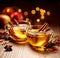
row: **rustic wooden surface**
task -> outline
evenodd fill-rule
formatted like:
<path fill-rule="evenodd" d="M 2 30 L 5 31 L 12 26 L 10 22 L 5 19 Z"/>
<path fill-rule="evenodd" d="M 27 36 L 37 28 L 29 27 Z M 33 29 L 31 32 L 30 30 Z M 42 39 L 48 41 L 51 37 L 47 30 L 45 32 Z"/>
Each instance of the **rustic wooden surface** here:
<path fill-rule="evenodd" d="M 14 46 L 12 47 L 13 51 L 11 52 L 4 52 L 4 50 L 2 46 L 0 44 L 0 58 L 60 58 L 60 46 L 59 48 L 58 46 L 59 50 L 57 53 L 42 54 L 32 50 L 28 45 L 21 45 L 11 44 Z M 51 26 L 53 30 L 54 30 L 56 34 L 60 35 L 60 27 L 58 26 Z"/>

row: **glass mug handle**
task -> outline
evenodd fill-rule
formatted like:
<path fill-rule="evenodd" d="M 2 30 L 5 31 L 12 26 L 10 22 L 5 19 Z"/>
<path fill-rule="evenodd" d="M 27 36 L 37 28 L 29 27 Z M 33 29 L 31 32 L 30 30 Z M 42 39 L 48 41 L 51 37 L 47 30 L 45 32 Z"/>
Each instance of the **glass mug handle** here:
<path fill-rule="evenodd" d="M 6 34 L 6 39 L 8 40 L 10 38 L 9 29 L 11 26 L 8 24 L 7 23 L 4 27 Z"/>

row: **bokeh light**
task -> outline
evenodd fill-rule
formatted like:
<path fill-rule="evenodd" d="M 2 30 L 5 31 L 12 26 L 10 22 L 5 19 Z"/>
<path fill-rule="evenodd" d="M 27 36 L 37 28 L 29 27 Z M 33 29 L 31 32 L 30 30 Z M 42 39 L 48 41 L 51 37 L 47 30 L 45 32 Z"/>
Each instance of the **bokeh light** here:
<path fill-rule="evenodd" d="M 26 22 L 30 21 L 29 20 L 29 18 L 26 18 Z"/>
<path fill-rule="evenodd" d="M 40 19 L 35 20 L 38 22 L 40 22 Z"/>
<path fill-rule="evenodd" d="M 47 13 L 46 12 L 46 10 L 40 9 L 41 14 Z"/>
<path fill-rule="evenodd" d="M 10 12 L 10 9 L 8 7 L 7 12 Z"/>
<path fill-rule="evenodd" d="M 32 10 L 31 13 L 34 14 L 37 12 L 34 10 Z"/>
<path fill-rule="evenodd" d="M 18 9 L 18 12 L 22 12 L 22 9 Z"/>
<path fill-rule="evenodd" d="M 50 11 L 47 11 L 47 15 L 50 15 Z"/>
<path fill-rule="evenodd" d="M 46 17 L 42 16 L 41 15 L 41 19 L 44 19 Z"/>
<path fill-rule="evenodd" d="M 38 7 L 36 7 L 36 11 L 39 11 L 41 9 Z"/>
<path fill-rule="evenodd" d="M 25 10 L 24 15 L 27 16 L 28 14 L 27 10 L 26 12 Z"/>

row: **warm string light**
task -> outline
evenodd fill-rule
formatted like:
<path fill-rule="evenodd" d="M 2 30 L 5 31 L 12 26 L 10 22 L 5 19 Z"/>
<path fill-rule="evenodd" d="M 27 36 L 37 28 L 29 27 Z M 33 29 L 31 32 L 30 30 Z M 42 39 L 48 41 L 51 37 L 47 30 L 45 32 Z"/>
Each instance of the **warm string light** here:
<path fill-rule="evenodd" d="M 27 16 L 28 14 L 27 10 L 26 12 L 25 10 L 24 15 Z"/>
<path fill-rule="evenodd" d="M 40 9 L 41 20 L 42 19 L 46 18 L 45 17 L 44 15 L 46 12 L 46 10 Z"/>
<path fill-rule="evenodd" d="M 45 18 L 43 14 L 41 17 L 41 19 L 44 19 Z"/>
<path fill-rule="evenodd" d="M 47 11 L 47 15 L 49 16 L 50 15 L 50 11 Z"/>
<path fill-rule="evenodd" d="M 37 18 L 36 21 L 39 22 L 40 22 L 40 20 L 45 19 L 45 13 L 49 16 L 50 15 L 50 11 L 47 11 L 38 7 L 37 7 L 33 10 L 31 10 L 31 14 L 33 14 L 33 15 L 38 13 L 36 11 L 40 12 L 40 17 L 41 15 L 40 19 Z M 29 15 L 28 11 L 26 11 L 23 13 L 25 14 L 23 15 L 28 17 Z M 18 12 L 22 12 L 22 9 L 18 9 Z M 28 20 L 29 22 L 29 18 L 25 18 L 27 22 Z M 8 8 L 7 11 L 8 12 L 11 10 Z"/>
<path fill-rule="evenodd" d="M 7 12 L 10 12 L 10 9 L 8 7 Z"/>
<path fill-rule="evenodd" d="M 22 9 L 18 9 L 18 12 L 22 12 Z"/>
<path fill-rule="evenodd" d="M 36 11 L 39 11 L 41 9 L 38 7 L 36 7 Z"/>
<path fill-rule="evenodd" d="M 35 20 L 38 22 L 40 22 L 40 19 Z"/>
<path fill-rule="evenodd" d="M 34 10 L 31 11 L 32 14 L 36 14 L 36 11 Z"/>

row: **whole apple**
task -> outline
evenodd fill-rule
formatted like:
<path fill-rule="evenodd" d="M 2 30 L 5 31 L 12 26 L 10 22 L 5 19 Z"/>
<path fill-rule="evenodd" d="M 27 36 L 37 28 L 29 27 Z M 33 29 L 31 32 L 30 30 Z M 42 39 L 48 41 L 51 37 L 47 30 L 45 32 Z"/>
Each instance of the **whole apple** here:
<path fill-rule="evenodd" d="M 14 11 L 15 10 L 11 7 L 7 7 L 3 9 L 2 14 L 5 14 L 10 16 Z"/>
<path fill-rule="evenodd" d="M 19 23 L 22 19 L 23 21 L 23 17 L 22 13 L 17 12 L 13 12 L 10 17 L 11 17 L 12 20 L 16 19 Z"/>
<path fill-rule="evenodd" d="M 10 21 L 10 17 L 7 15 L 1 14 L 0 17 L 0 22 L 4 25 L 8 24 Z"/>

